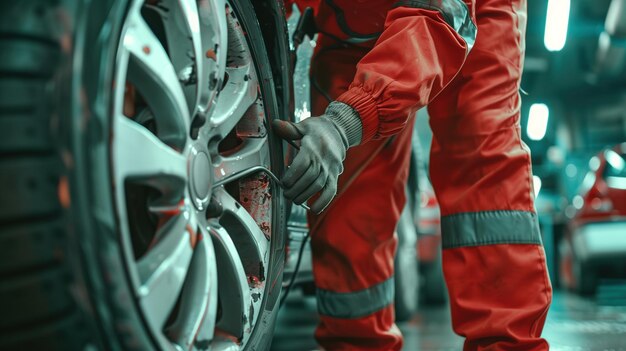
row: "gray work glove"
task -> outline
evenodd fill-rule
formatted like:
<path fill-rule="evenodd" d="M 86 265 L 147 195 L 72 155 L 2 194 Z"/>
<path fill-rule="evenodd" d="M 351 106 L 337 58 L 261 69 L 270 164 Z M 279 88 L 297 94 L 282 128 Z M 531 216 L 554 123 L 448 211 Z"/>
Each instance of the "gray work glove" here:
<path fill-rule="evenodd" d="M 319 117 L 312 117 L 298 123 L 277 120 L 273 121 L 273 131 L 280 137 L 287 140 L 301 140 L 299 151 L 283 177 L 282 182 L 285 189 L 284 195 L 298 205 L 303 203 L 320 191 L 320 197 L 312 204 L 311 210 L 319 214 L 329 205 L 336 194 L 338 177 L 343 171 L 343 162 L 348 148 L 361 142 L 362 126 L 358 113 L 349 106 L 338 102 L 333 102 L 328 107 L 325 114 Z"/>

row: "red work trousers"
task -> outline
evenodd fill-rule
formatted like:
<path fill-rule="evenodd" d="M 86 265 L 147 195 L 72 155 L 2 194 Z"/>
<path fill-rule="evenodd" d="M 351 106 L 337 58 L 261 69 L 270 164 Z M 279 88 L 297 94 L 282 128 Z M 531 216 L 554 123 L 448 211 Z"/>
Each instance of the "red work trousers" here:
<path fill-rule="evenodd" d="M 460 73 L 428 107 L 433 135 L 430 168 L 431 179 L 441 207 L 444 276 L 448 287 L 454 331 L 465 338 L 464 350 L 548 350 L 547 342 L 540 337 L 552 294 L 535 212 L 529 149 L 520 138 L 520 99 L 518 93 L 523 58 L 520 53 L 502 48 L 523 47 L 525 24 L 525 4 L 514 1 L 484 0 L 476 3 L 477 39 Z M 411 143 L 412 122 L 404 130 L 390 138 L 375 140 L 349 150 L 339 182 L 339 194 L 324 214 L 309 216 L 312 238 L 314 272 L 321 321 L 315 334 L 319 344 L 327 350 L 398 350 L 402 348 L 402 337 L 394 323 L 393 296 L 393 262 L 397 242 L 394 231 L 405 202 L 405 189 Z M 354 76 L 356 63 L 367 53 L 367 49 L 342 45 L 321 34 L 312 65 L 313 115 L 322 115 L 327 104 L 347 90 Z M 514 8 L 501 9 L 505 2 Z"/>

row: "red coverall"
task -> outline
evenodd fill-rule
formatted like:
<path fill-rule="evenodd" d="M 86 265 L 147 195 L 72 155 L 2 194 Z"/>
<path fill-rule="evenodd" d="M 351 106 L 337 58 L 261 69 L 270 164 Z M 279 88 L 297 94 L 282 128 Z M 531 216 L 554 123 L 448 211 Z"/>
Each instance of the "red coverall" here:
<path fill-rule="evenodd" d="M 540 337 L 552 295 L 534 207 L 530 154 L 520 135 L 520 97 L 518 93 L 523 63 L 526 10 L 526 0 L 297 0 L 299 6 L 313 6 L 320 33 L 311 71 L 313 86 L 313 115 L 321 115 L 333 99 L 348 104 L 359 113 L 363 128 L 361 145 L 348 149 L 337 197 L 322 215 L 310 215 L 315 284 L 321 321 L 316 331 L 316 339 L 326 350 L 400 350 L 402 345 L 401 335 L 394 323 L 393 296 L 393 266 L 396 243 L 394 231 L 404 205 L 413 118 L 416 110 L 428 105 L 433 137 L 430 167 L 431 178 L 441 207 L 444 274 L 448 288 L 454 331 L 465 338 L 464 350 L 548 350 L 548 343 Z"/>

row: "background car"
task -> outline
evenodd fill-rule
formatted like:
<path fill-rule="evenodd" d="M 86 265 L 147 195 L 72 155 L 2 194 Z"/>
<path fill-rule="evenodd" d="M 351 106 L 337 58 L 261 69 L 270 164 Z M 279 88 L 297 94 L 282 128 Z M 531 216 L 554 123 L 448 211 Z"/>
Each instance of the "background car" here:
<path fill-rule="evenodd" d="M 439 204 L 427 174 L 425 167 L 423 165 L 423 170 L 418 177 L 420 205 L 415 217 L 418 236 L 417 251 L 418 249 L 418 263 L 420 279 L 420 299 L 424 305 L 443 304 L 447 300 L 447 295 L 442 266 L 441 227 L 441 218 Z"/>
<path fill-rule="evenodd" d="M 582 294 L 591 294 L 595 292 L 600 278 L 626 277 L 626 233 L 624 229 L 626 218 L 626 142 L 611 148 L 605 149 L 589 161 L 589 170 L 580 187 L 579 194 L 574 197 L 573 206 L 577 210 L 573 218 L 569 223 L 566 234 L 560 244 L 560 280 L 565 286 Z"/>
<path fill-rule="evenodd" d="M 424 305 L 435 305 L 445 303 L 447 294 L 442 270 L 441 251 L 441 225 L 439 205 L 429 178 L 424 148 L 417 129 L 413 133 L 411 158 L 406 190 L 407 194 L 407 201 L 396 230 L 399 242 L 395 262 L 395 275 L 396 287 L 395 294 L 396 320 L 403 321 L 410 319 L 419 308 L 420 302 Z M 419 128 L 416 123 L 415 129 Z"/>

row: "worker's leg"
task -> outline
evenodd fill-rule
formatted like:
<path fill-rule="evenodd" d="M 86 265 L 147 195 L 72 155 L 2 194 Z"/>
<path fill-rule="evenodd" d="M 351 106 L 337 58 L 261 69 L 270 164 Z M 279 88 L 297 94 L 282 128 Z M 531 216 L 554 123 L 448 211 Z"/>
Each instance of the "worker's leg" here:
<path fill-rule="evenodd" d="M 345 170 L 339 181 L 339 195 L 320 216 L 310 216 L 309 221 L 312 231 L 313 270 L 316 284 L 320 322 L 315 334 L 320 345 L 328 350 L 401 350 L 402 338 L 399 330 L 394 323 L 393 299 L 394 295 L 393 265 L 397 239 L 393 234 L 405 200 L 404 188 L 408 171 L 411 131 L 410 127 L 404 132 L 392 140 L 377 141 L 351 149 L 346 159 Z M 323 113 L 327 101 L 322 95 L 328 94 L 333 98 L 345 90 L 353 76 L 358 54 L 332 52 L 332 60 L 327 61 L 319 57 L 314 64 L 314 69 L 323 69 L 324 74 L 318 74 L 318 82 L 324 90 L 324 94 L 315 93 L 313 97 L 313 115 Z"/>
<path fill-rule="evenodd" d="M 434 135 L 431 153 L 431 178 L 441 206 L 444 273 L 449 291 L 454 332 L 466 337 L 464 350 L 548 350 L 548 343 L 540 337 L 552 295 L 535 211 L 529 150 L 520 138 L 520 98 L 518 92 L 522 64 L 526 15 L 525 0 L 485 0 L 477 2 L 478 38 L 461 73 L 429 107 L 430 119 Z"/>
<path fill-rule="evenodd" d="M 328 350 L 400 350 L 402 345 L 401 335 L 394 323 L 394 297 L 393 264 L 397 241 L 394 231 L 405 202 L 405 184 L 408 171 L 408 154 L 403 149 L 410 149 L 411 128 L 407 129 L 387 147 L 377 152 L 368 165 L 357 175 L 344 172 L 346 176 L 356 176 L 320 217 L 310 217 L 310 224 L 313 228 L 312 236 L 313 266 L 321 322 L 316 332 L 317 341 Z"/>

